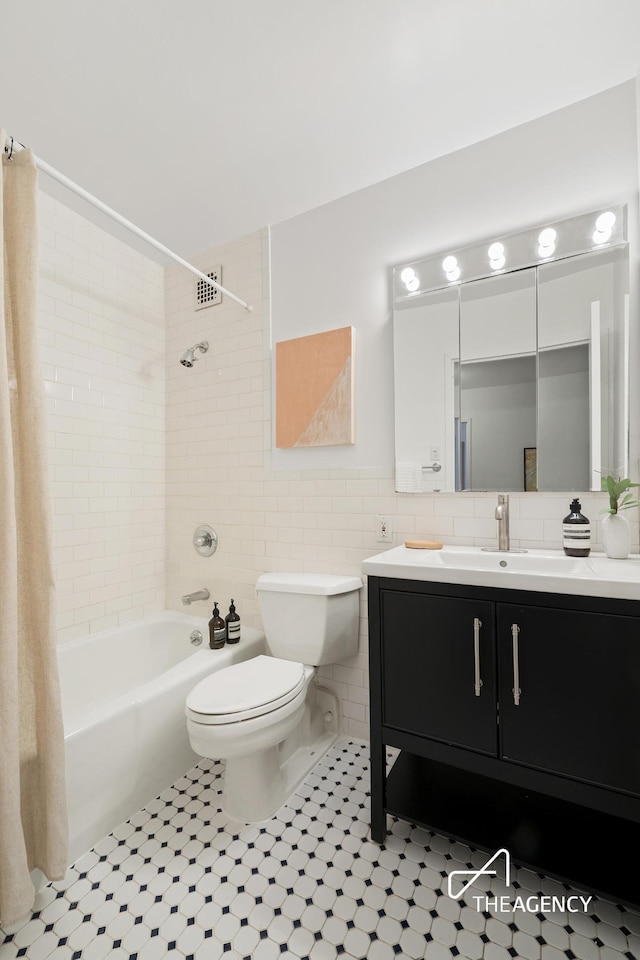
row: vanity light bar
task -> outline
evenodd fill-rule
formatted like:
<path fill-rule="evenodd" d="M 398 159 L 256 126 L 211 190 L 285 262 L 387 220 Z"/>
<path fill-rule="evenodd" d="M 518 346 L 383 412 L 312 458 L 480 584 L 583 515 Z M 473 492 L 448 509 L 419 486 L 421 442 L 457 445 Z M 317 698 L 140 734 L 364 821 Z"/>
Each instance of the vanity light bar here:
<path fill-rule="evenodd" d="M 488 277 L 505 270 L 516 270 L 553 260 L 566 258 L 611 246 L 623 244 L 627 242 L 627 205 L 617 205 L 600 210 L 537 227 L 518 233 L 398 266 L 394 268 L 394 302 L 402 301 L 455 284 Z"/>

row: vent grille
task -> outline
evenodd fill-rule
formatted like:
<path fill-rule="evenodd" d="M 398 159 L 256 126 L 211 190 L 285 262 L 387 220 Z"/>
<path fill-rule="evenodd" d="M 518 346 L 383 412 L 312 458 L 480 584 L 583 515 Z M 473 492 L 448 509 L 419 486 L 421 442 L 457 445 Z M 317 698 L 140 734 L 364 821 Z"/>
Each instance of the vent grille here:
<path fill-rule="evenodd" d="M 220 303 L 222 298 L 221 292 L 208 284 L 202 279 L 196 277 L 195 286 L 195 309 L 198 310 Z M 217 266 L 206 272 L 206 275 L 218 283 L 222 284 L 222 273 L 221 266 Z"/>

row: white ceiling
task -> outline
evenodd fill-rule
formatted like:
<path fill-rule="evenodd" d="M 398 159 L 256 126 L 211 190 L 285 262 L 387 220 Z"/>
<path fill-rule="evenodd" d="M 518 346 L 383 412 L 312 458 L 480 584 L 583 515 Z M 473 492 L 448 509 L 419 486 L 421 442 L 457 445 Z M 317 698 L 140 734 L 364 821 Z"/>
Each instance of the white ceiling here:
<path fill-rule="evenodd" d="M 1 14 L 2 70 L 0 125 L 43 159 L 184 256 L 272 224 L 635 77 L 640 53 L 640 0 L 319 0 L 5 0 Z"/>

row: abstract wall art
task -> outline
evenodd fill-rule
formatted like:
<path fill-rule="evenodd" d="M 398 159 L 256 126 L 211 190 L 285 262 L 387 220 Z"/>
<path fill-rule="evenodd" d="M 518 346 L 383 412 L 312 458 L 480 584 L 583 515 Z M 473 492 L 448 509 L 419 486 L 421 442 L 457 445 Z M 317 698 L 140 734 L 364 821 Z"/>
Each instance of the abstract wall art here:
<path fill-rule="evenodd" d="M 276 448 L 286 448 L 354 444 L 353 366 L 354 352 L 354 328 L 350 326 L 276 343 Z"/>

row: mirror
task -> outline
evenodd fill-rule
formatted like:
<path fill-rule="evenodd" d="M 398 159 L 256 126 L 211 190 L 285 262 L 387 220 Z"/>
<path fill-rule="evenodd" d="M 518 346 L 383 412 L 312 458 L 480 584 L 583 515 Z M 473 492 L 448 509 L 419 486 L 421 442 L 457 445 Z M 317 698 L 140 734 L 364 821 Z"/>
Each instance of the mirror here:
<path fill-rule="evenodd" d="M 599 491 L 601 472 L 628 471 L 628 396 L 627 359 L 629 274 L 626 244 L 462 283 L 410 297 L 397 297 L 394 306 L 394 347 L 397 492 L 461 491 Z"/>
<path fill-rule="evenodd" d="M 535 268 L 472 282 L 461 285 L 459 319 L 460 351 L 459 418 L 455 425 L 463 443 L 456 479 L 456 490 L 472 490 L 523 489 L 523 450 L 536 447 L 536 289 Z"/>

